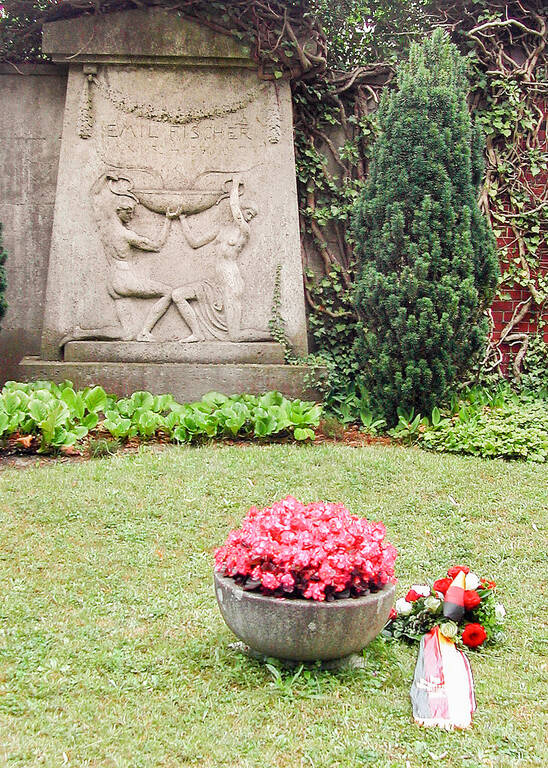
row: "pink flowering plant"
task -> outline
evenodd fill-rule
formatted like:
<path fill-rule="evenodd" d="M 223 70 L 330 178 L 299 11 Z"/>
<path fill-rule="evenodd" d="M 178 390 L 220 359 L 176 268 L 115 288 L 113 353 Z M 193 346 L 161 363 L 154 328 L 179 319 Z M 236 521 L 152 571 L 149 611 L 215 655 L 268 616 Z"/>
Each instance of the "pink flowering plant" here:
<path fill-rule="evenodd" d="M 341 504 L 318 502 L 306 505 L 289 496 L 265 509 L 251 508 L 239 529 L 231 531 L 224 545 L 215 551 L 215 569 L 223 575 L 232 578 L 246 590 L 257 590 L 268 595 L 328 601 L 338 598 L 357 597 L 380 589 L 389 582 L 394 582 L 394 567 L 397 551 L 385 538 L 386 530 L 384 524 L 371 522 L 352 514 Z"/>

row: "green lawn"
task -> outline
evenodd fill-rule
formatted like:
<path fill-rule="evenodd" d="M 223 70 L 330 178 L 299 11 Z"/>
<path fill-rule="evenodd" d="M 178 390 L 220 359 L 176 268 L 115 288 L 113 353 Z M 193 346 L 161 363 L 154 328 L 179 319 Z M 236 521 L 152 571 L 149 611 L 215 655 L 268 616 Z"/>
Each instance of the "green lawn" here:
<path fill-rule="evenodd" d="M 546 666 L 546 529 L 548 505 L 548 468 L 449 456 L 396 447 L 272 446 L 145 449 L 136 454 L 78 464 L 59 464 L 0 472 L 0 766 L 78 766 L 246 768 L 415 767 L 540 766 L 544 764 Z M 352 512 L 383 520 L 400 554 L 397 564 L 401 593 L 410 583 L 442 575 L 449 564 L 468 561 L 479 574 L 494 578 L 509 615 L 506 645 L 471 656 L 479 708 L 470 733 L 447 733 L 421 730 L 412 723 L 409 692 L 417 649 L 377 641 L 366 654 L 366 670 L 329 672 L 308 664 L 295 681 L 291 671 L 275 674 L 229 647 L 234 639 L 218 613 L 211 585 L 212 553 L 252 504 L 264 505 L 289 493 L 306 500 L 344 501 Z"/>

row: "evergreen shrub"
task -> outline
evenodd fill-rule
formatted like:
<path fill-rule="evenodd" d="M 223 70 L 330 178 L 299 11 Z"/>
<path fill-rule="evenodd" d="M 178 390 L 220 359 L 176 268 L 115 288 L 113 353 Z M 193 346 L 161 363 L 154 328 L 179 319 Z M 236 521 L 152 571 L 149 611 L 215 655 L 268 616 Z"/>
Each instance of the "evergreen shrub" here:
<path fill-rule="evenodd" d="M 409 60 L 400 66 L 397 79 L 398 91 L 383 94 L 379 115 L 381 133 L 375 144 L 370 174 L 356 206 L 352 223 L 358 261 L 358 276 L 355 300 L 360 323 L 356 349 L 365 386 L 391 426 L 397 421 L 397 407 L 428 414 L 472 363 L 486 342 L 487 324 L 484 312 L 493 298 L 499 274 L 494 238 L 476 202 L 482 173 L 481 135 L 472 125 L 467 103 L 466 61 L 441 29 L 423 43 L 411 45 Z"/>

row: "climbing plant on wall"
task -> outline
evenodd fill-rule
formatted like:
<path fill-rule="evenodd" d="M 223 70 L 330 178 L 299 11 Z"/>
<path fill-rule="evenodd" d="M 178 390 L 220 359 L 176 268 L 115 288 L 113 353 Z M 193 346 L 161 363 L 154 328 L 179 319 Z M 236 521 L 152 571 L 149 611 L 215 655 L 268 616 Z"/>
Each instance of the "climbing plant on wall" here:
<path fill-rule="evenodd" d="M 399 17 L 396 26 L 393 15 L 403 11 L 398 3 L 350 3 L 355 28 L 349 31 L 333 10 L 328 40 L 336 40 L 335 51 L 330 50 L 332 65 L 336 65 L 334 58 L 343 63 L 362 57 L 371 62 L 378 53 L 390 62 L 402 55 L 408 42 L 439 26 L 445 28 L 468 59 L 471 88 L 470 107 L 480 118 L 486 137 L 486 168 L 480 202 L 497 235 L 504 278 L 499 289 L 499 307 L 511 308 L 511 317 L 504 315 L 504 323 L 490 311 L 491 332 L 481 366 L 482 372 L 504 371 L 503 352 L 510 344 L 514 351 L 511 371 L 517 380 L 528 367 L 525 359 L 529 348 L 531 360 L 540 360 L 538 349 L 546 349 L 541 338 L 534 340 L 529 331 L 536 326 L 542 335 L 547 323 L 547 277 L 541 265 L 542 253 L 546 261 L 546 241 L 548 202 L 546 135 L 548 87 L 546 46 L 547 6 L 540 0 L 506 2 L 495 0 L 445 0 L 438 3 L 408 3 L 409 17 Z M 349 308 L 344 320 L 347 333 L 338 333 L 331 312 L 349 297 L 338 271 L 330 267 L 324 275 L 309 284 L 308 291 L 313 300 L 311 326 L 317 342 L 340 357 L 340 348 L 347 350 L 355 330 Z M 366 170 L 369 150 L 376 124 L 370 83 L 379 83 L 373 75 L 369 81 L 344 90 L 347 100 L 355 93 L 354 111 L 367 104 L 368 118 L 365 129 L 353 134 Z M 330 211 L 329 194 L 320 178 L 326 167 L 316 160 L 320 182 L 314 186 L 327 200 L 319 208 L 320 215 Z M 347 225 L 346 211 L 336 204 L 333 215 L 343 218 L 342 227 Z M 305 231 L 316 211 L 309 206 L 304 212 Z M 315 142 L 321 146 L 320 154 L 331 155 L 333 150 L 316 137 Z M 313 170 L 310 158 L 301 154 L 302 161 Z M 393 81 L 390 72 L 382 74 L 387 84 Z M 359 15 L 357 9 L 365 7 L 369 15 Z M 339 262 L 339 251 L 332 249 L 331 255 Z M 347 140 L 339 149 L 346 153 L 349 144 Z M 320 230 L 325 231 L 325 220 L 319 220 Z M 317 236 L 310 246 L 313 252 Z M 516 295 L 513 305 L 507 302 Z"/>
<path fill-rule="evenodd" d="M 548 114 L 548 78 L 546 53 L 548 8 L 542 0 L 514 0 L 508 3 L 497 0 L 466 2 L 462 1 L 445 6 L 443 20 L 462 49 L 468 52 L 471 65 L 472 103 L 486 133 L 486 166 L 481 203 L 499 240 L 499 254 L 503 267 L 503 281 L 499 290 L 499 298 L 519 297 L 512 305 L 512 314 L 498 333 L 491 335 L 483 363 L 485 371 L 501 369 L 504 346 L 514 347 L 512 371 L 515 378 L 519 379 L 532 335 L 523 328 L 535 326 L 541 334 L 547 323 L 548 279 L 540 264 L 542 252 L 546 253 L 546 232 L 548 228 L 548 156 L 546 138 Z M 538 341 L 533 344 L 535 350 L 540 346 Z"/>

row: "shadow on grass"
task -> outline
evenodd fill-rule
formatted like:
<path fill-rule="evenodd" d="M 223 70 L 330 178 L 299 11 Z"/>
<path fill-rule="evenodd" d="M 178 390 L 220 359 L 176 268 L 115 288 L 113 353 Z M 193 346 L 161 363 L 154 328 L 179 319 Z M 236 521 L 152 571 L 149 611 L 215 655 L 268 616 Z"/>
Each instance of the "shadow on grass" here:
<path fill-rule="evenodd" d="M 242 690 L 262 689 L 266 686 L 285 696 L 305 698 L 325 695 L 338 690 L 343 686 L 353 687 L 357 685 L 363 690 L 376 690 L 400 685 L 405 675 L 401 662 L 402 653 L 409 653 L 409 649 L 398 647 L 380 636 L 362 651 L 361 666 L 351 665 L 332 668 L 319 662 L 290 662 L 270 657 L 256 658 L 248 653 L 245 646 L 223 632 L 188 641 L 178 655 L 191 674 L 212 676 L 219 680 L 219 684 Z"/>

